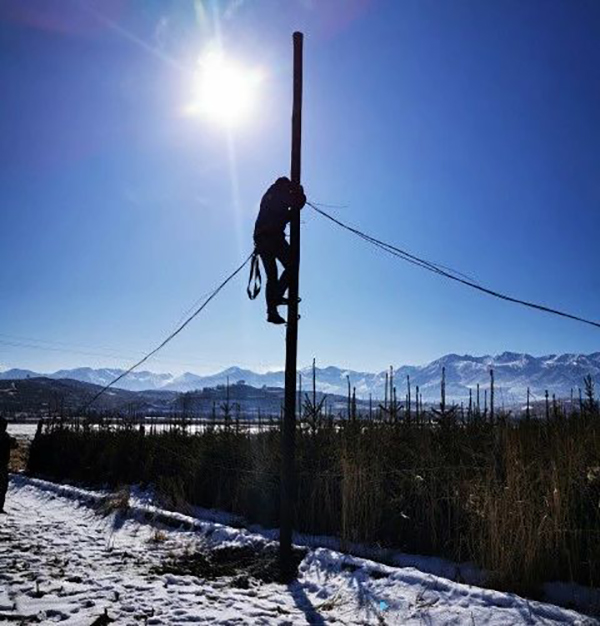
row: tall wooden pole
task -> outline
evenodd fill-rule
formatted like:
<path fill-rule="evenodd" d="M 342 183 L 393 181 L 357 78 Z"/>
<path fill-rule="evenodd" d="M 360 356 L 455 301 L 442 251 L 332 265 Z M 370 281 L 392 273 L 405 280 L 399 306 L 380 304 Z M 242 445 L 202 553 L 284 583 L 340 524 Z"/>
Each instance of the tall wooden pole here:
<path fill-rule="evenodd" d="M 285 395 L 284 415 L 281 437 L 281 478 L 280 545 L 280 567 L 282 579 L 287 582 L 293 580 L 297 575 L 292 558 L 292 540 L 295 498 L 295 439 L 298 319 L 299 268 L 300 254 L 300 210 L 292 209 L 290 224 L 290 246 L 291 258 L 289 270 L 289 298 L 286 340 Z M 291 181 L 300 185 L 301 177 L 301 143 L 303 56 L 303 34 L 296 31 L 293 35 L 293 99 L 291 165 Z"/>

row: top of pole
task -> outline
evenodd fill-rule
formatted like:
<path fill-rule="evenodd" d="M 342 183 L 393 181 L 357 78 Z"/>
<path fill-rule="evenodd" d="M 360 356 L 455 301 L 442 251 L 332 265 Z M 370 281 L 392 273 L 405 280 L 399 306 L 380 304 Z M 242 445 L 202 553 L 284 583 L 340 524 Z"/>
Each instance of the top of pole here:
<path fill-rule="evenodd" d="M 291 178 L 292 182 L 299 184 L 301 179 L 301 130 L 303 78 L 303 41 L 304 37 L 303 33 L 297 31 L 293 33 L 293 102 L 292 125 L 292 155 Z"/>

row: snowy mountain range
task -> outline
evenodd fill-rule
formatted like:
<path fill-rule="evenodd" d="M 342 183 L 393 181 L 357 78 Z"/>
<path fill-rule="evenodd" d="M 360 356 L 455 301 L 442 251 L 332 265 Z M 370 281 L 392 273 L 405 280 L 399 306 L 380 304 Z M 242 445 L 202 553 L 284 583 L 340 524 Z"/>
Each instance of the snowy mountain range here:
<path fill-rule="evenodd" d="M 568 397 L 573 389 L 576 395 L 578 387 L 583 387 L 583 378 L 589 373 L 600 386 L 600 353 L 549 355 L 538 357 L 520 353 L 506 352 L 498 355 L 477 356 L 449 354 L 427 364 L 418 366 L 403 365 L 394 369 L 394 385 L 399 399 L 404 400 L 409 375 L 413 393 L 417 384 L 426 402 L 439 399 L 442 368 L 446 370 L 446 391 L 448 400 L 459 401 L 468 398 L 470 389 L 475 390 L 478 383 L 481 387 L 482 391 L 490 386 L 490 369 L 494 370 L 497 402 L 509 404 L 523 401 L 529 386 L 534 399 L 541 399 L 547 389 L 558 397 Z M 157 373 L 146 371 L 134 372 L 119 382 L 118 387 L 131 391 L 163 390 L 184 392 L 242 381 L 254 387 L 282 387 L 284 383 L 284 371 L 259 373 L 237 367 L 231 367 L 212 375 L 202 376 L 189 372 L 176 376 L 166 373 Z M 368 398 L 370 393 L 375 398 L 384 398 L 387 371 L 376 373 L 362 372 L 330 366 L 316 369 L 317 389 L 326 393 L 346 395 L 348 387 L 348 376 L 359 398 Z M 101 385 L 107 384 L 123 371 L 119 369 L 95 369 L 83 367 L 46 374 L 20 369 L 10 369 L 0 373 L 0 379 L 5 380 L 44 376 L 55 379 L 71 379 Z M 312 369 L 308 367 L 301 370 L 304 390 L 308 390 L 311 385 Z"/>

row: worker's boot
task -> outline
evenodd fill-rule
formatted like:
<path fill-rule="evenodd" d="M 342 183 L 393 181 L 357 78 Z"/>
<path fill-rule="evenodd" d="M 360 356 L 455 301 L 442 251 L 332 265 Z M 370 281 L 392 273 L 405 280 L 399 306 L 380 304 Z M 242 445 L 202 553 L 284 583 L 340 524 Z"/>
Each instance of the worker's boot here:
<path fill-rule="evenodd" d="M 289 301 L 290 302 L 288 297 L 282 296 L 279 301 L 280 306 L 281 305 L 285 305 L 285 306 L 289 305 Z M 299 303 L 303 300 L 299 297 L 298 296 L 297 302 Z"/>
<path fill-rule="evenodd" d="M 271 323 L 279 325 L 287 323 L 286 322 L 286 320 L 282 317 L 279 314 L 276 308 L 275 308 L 271 310 L 268 310 L 267 321 Z"/>

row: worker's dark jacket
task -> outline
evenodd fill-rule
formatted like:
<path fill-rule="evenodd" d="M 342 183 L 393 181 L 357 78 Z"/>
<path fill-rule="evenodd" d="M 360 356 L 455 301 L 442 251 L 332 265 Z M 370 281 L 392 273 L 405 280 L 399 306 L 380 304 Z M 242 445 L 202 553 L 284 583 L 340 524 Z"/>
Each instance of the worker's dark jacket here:
<path fill-rule="evenodd" d="M 264 195 L 261 201 L 260 210 L 255 224 L 254 239 L 257 244 L 260 244 L 261 240 L 279 237 L 283 238 L 285 229 L 287 224 L 290 220 L 290 206 L 297 206 L 300 208 L 305 205 L 306 199 L 303 192 L 293 193 L 288 185 L 275 183 L 267 191 Z"/>

